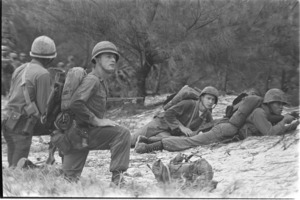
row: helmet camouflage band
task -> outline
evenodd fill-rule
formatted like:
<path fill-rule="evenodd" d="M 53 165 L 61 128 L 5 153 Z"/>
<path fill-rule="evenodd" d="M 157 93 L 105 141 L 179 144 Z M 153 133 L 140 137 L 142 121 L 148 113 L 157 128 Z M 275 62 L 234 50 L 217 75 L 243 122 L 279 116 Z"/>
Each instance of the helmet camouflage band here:
<path fill-rule="evenodd" d="M 206 94 L 209 94 L 215 96 L 216 100 L 215 104 L 219 103 L 218 102 L 218 99 L 219 93 L 217 89 L 211 86 L 209 86 L 205 87 L 202 91 L 201 90 L 200 97 Z"/>
<path fill-rule="evenodd" d="M 97 56 L 102 53 L 112 53 L 116 55 L 116 61 L 120 60 L 119 59 L 119 55 L 117 47 L 112 43 L 108 41 L 103 41 L 98 43 L 97 43 L 93 49 L 92 53 L 92 57 L 91 62 L 95 64 L 96 63 L 95 60 L 96 56 Z"/>

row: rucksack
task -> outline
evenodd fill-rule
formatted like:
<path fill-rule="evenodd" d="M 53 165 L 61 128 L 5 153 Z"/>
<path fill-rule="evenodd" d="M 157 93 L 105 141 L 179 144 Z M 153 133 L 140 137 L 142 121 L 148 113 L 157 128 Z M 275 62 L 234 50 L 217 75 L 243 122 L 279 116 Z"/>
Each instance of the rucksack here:
<path fill-rule="evenodd" d="M 46 117 L 45 119 L 47 128 L 53 131 L 59 127 L 56 126 L 61 123 L 54 123 L 59 118 L 64 119 L 60 122 L 66 123 L 66 119 L 68 123 L 71 121 L 68 109 L 69 109 L 70 105 L 71 98 L 83 79 L 87 75 L 84 69 L 80 67 L 75 67 L 68 70 L 67 75 L 62 69 L 56 68 L 50 68 L 49 71 L 54 82 L 53 89 L 47 101 L 46 113 Z"/>
<path fill-rule="evenodd" d="M 180 102 L 180 101 L 185 100 L 191 99 L 194 100 L 198 100 L 201 92 L 201 90 L 197 88 L 188 87 L 190 86 L 186 85 L 182 87 L 178 92 L 171 95 L 164 101 L 163 105 L 163 109 L 166 110 Z"/>
<path fill-rule="evenodd" d="M 63 130 L 67 130 L 72 126 L 73 118 L 74 120 L 74 115 L 70 110 L 70 106 L 72 97 L 74 93 L 75 92 L 82 81 L 87 74 L 85 70 L 83 68 L 79 67 L 74 67 L 70 69 L 69 69 L 67 73 L 66 77 L 61 96 L 61 112 L 58 114 L 54 123 L 57 129 Z"/>
<path fill-rule="evenodd" d="M 68 110 L 70 107 L 71 99 L 74 93 L 86 75 L 87 74 L 85 70 L 81 67 L 74 67 L 69 70 L 68 71 L 64 85 L 61 98 L 61 108 L 64 112 L 64 110 Z"/>

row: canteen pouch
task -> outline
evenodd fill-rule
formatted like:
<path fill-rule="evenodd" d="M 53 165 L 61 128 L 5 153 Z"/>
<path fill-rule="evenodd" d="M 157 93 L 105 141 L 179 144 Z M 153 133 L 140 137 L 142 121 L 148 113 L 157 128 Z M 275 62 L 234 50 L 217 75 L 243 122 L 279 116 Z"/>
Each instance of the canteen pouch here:
<path fill-rule="evenodd" d="M 31 104 L 25 106 L 24 109 L 28 117 L 29 116 L 34 115 L 38 115 L 39 112 L 37 107 L 35 103 L 33 102 L 29 103 Z"/>
<path fill-rule="evenodd" d="M 11 111 L 5 123 L 5 126 L 8 130 L 13 131 L 15 128 L 20 119 L 21 115 L 20 113 L 13 111 Z"/>

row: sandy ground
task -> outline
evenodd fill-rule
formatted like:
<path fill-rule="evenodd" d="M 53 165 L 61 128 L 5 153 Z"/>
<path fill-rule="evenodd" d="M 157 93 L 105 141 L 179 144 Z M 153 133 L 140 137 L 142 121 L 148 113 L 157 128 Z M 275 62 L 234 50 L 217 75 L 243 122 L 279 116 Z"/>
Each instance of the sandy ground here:
<path fill-rule="evenodd" d="M 182 152 L 186 154 L 196 154 L 192 159 L 205 158 L 212 165 L 214 172 L 213 180 L 218 181 L 217 188 L 211 192 L 203 193 L 203 198 L 289 198 L 296 198 L 299 191 L 298 173 L 299 169 L 298 145 L 299 137 L 299 126 L 298 129 L 290 134 L 283 136 L 250 137 L 243 141 L 227 144 L 213 144 L 187 150 Z M 164 151 L 146 154 L 137 154 L 131 149 L 130 165 L 125 176 L 127 183 L 133 182 L 137 185 L 151 188 L 158 187 L 157 182 L 147 164 L 151 166 L 155 160 L 160 159 L 166 164 L 179 153 Z M 82 177 L 89 177 L 92 173 L 105 182 L 109 182 L 111 175 L 109 171 L 110 154 L 109 151 L 91 151 L 89 155 L 83 172 Z M 162 111 L 161 105 L 157 107 L 139 114 L 124 118 L 112 117 L 118 122 L 133 131 L 141 127 L 150 121 L 155 113 Z M 29 159 L 36 162 L 47 159 L 47 143 L 49 139 L 48 135 L 41 137 L 34 137 Z M 221 98 L 213 113 L 214 118 L 219 118 L 223 116 L 226 104 L 228 106 L 236 96 L 226 96 Z M 2 140 L 2 166 L 7 167 L 6 152 L 6 145 Z M 140 191 L 142 195 L 139 197 L 158 197 L 160 196 L 152 192 Z M 120 109 L 116 109 L 109 112 L 109 116 L 118 116 Z M 59 157 L 56 153 L 56 165 L 60 166 L 61 162 Z M 155 98 L 153 99 L 148 99 L 146 103 L 154 102 Z M 186 194 L 187 197 L 195 197 L 191 194 Z M 2 106 L 6 103 L 2 99 Z M 158 98 L 166 98 L 164 96 Z M 173 197 L 171 193 L 169 197 Z"/>

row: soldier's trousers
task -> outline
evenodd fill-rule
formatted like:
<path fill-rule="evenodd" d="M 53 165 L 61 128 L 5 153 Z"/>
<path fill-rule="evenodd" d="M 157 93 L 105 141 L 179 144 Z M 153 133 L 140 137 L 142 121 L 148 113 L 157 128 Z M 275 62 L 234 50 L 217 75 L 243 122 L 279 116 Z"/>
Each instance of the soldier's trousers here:
<path fill-rule="evenodd" d="M 131 139 L 131 147 L 134 147 L 137 140 L 138 136 L 143 135 L 141 136 L 152 137 L 156 136 L 162 138 L 171 136 L 171 133 L 163 129 L 167 129 L 167 127 L 163 128 L 161 128 L 165 125 L 162 125 L 159 118 L 155 118 L 143 127 L 132 134 Z"/>
<path fill-rule="evenodd" d="M 16 167 L 19 160 L 20 159 L 24 157 L 27 158 L 29 154 L 32 141 L 32 136 L 27 136 L 22 134 L 20 130 L 18 131 L 11 131 L 7 130 L 4 126 L 3 131 L 4 137 L 7 143 L 7 155 L 9 167 Z"/>
<path fill-rule="evenodd" d="M 187 149 L 217 142 L 219 142 L 229 137 L 232 137 L 237 134 L 238 130 L 237 127 L 236 127 L 229 123 L 222 123 L 213 127 L 210 131 L 202 133 L 200 133 L 197 135 L 190 137 L 172 137 L 164 138 L 162 139 L 163 147 L 165 150 L 172 151 L 179 151 Z"/>
<path fill-rule="evenodd" d="M 72 180 L 77 180 L 80 176 L 83 170 L 89 151 L 90 150 L 110 150 L 111 154 L 110 171 L 113 172 L 122 172 L 127 170 L 129 165 L 130 146 L 130 142 L 131 136 L 129 130 L 125 128 L 118 126 L 113 127 L 98 127 L 90 129 L 88 134 L 89 136 L 89 150 L 72 151 L 64 156 L 63 164 L 62 166 L 64 173 L 66 177 Z"/>

